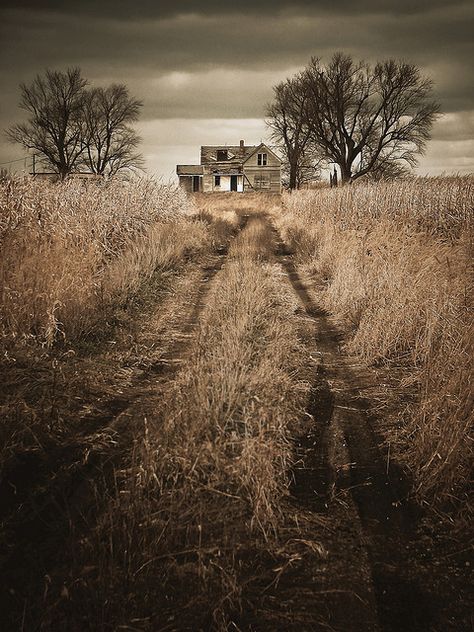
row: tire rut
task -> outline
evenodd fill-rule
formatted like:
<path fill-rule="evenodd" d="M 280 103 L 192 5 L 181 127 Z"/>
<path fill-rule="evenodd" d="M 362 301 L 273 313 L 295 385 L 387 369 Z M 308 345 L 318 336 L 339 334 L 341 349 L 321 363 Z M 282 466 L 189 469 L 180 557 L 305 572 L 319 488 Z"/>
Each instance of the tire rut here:
<path fill-rule="evenodd" d="M 292 483 L 290 490 L 293 496 L 302 502 L 304 506 L 313 511 L 322 513 L 328 509 L 335 482 L 335 473 L 330 457 L 332 450 L 332 433 L 331 424 L 334 408 L 334 395 L 331 390 L 324 373 L 324 368 L 320 366 L 317 370 L 317 377 L 315 382 L 311 387 L 306 412 L 314 421 L 306 434 L 296 438 L 295 443 L 296 462 L 292 472 Z"/>
<path fill-rule="evenodd" d="M 376 627 L 382 632 L 427 632 L 436 613 L 436 596 L 425 592 L 419 585 L 407 554 L 408 544 L 415 536 L 418 519 L 418 513 L 408 499 L 408 485 L 401 468 L 387 458 L 380 449 L 382 441 L 374 430 L 376 419 L 372 417 L 370 403 L 360 395 L 361 376 L 341 351 L 341 333 L 331 322 L 328 315 L 312 298 L 298 274 L 293 258 L 276 229 L 272 226 L 276 243 L 275 254 L 308 317 L 314 321 L 315 340 L 322 362 L 315 379 L 306 411 L 315 418 L 314 427 L 307 436 L 299 439 L 297 447 L 299 466 L 294 473 L 293 496 L 303 500 L 312 511 L 331 512 L 331 499 L 338 489 L 349 491 L 357 509 L 361 525 L 363 545 L 367 552 L 376 607 Z M 350 612 L 341 618 L 337 613 L 332 617 L 337 630 L 374 630 L 367 621 L 366 627 L 350 620 Z M 345 449 L 351 462 L 337 472 L 332 461 L 334 450 Z M 344 446 L 334 446 L 337 435 Z"/>
<path fill-rule="evenodd" d="M 0 568 L 4 582 L 0 594 L 0 610 L 16 630 L 22 613 L 32 603 L 41 599 L 40 595 L 55 575 L 54 569 L 62 565 L 62 548 L 74 534 L 89 530 L 98 506 L 97 497 L 107 495 L 106 490 L 114 486 L 114 472 L 132 444 L 129 410 L 138 402 L 156 394 L 162 384 L 172 379 L 187 356 L 191 339 L 198 326 L 212 282 L 223 266 L 228 254 L 229 242 L 217 248 L 211 262 L 201 268 L 201 280 L 191 311 L 171 346 L 161 355 L 160 359 L 138 375 L 120 394 L 103 401 L 99 413 L 84 417 L 81 430 L 47 455 L 48 466 L 37 460 L 25 459 L 3 485 L 8 493 L 0 506 L 0 519 L 13 536 L 13 546 L 0 547 Z M 35 481 L 36 493 L 32 495 L 22 489 L 36 475 L 40 478 Z M 242 215 L 237 231 L 245 229 L 248 217 Z"/>

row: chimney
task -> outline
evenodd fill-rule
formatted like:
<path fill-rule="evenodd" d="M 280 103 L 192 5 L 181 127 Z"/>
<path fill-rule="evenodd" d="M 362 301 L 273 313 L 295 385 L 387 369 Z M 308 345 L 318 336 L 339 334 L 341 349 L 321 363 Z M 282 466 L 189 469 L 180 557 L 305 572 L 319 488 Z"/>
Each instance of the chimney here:
<path fill-rule="evenodd" d="M 244 148 L 244 140 L 240 140 L 240 149 L 243 150 Z"/>

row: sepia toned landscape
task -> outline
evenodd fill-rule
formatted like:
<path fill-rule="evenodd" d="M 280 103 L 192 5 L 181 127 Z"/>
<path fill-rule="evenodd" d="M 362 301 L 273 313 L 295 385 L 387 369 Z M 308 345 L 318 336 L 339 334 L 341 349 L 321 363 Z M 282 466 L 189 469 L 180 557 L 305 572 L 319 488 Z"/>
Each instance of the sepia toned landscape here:
<path fill-rule="evenodd" d="M 472 6 L 465 2 L 363 3 L 248 2 L 236 7 L 208 0 L 198 7 L 191 3 L 65 3 L 23 1 L 0 8 L 2 88 L 0 167 L 0 630 L 7 632 L 462 632 L 472 631 L 474 351 L 474 118 L 466 52 L 472 49 Z"/>
<path fill-rule="evenodd" d="M 1 565 L 6 588 L 1 607 L 11 629 L 269 630 L 314 629 L 364 630 L 468 629 L 468 540 L 472 518 L 470 425 L 472 421 L 472 178 L 455 177 L 273 195 L 229 193 L 188 198 L 177 189 L 144 181 L 56 185 L 34 180 L 10 180 L 2 184 L 2 347 L 2 539 L 8 553 Z"/>

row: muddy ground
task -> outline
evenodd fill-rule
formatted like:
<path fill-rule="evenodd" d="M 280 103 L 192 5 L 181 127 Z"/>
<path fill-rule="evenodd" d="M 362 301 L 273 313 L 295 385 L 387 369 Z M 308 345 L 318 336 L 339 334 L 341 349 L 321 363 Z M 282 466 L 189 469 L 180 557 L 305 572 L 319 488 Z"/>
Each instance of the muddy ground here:
<path fill-rule="evenodd" d="M 411 500 L 411 481 L 383 440 L 383 420 L 371 396 L 381 379 L 391 379 L 359 362 L 344 351 L 345 334 L 318 303 L 318 281 L 302 279 L 292 253 L 282 241 L 269 215 L 241 213 L 239 232 L 258 222 L 268 234 L 266 259 L 279 266 L 282 283 L 289 285 L 298 301 L 301 315 L 301 338 L 312 360 L 301 377 L 312 385 L 301 436 L 294 437 L 294 461 L 288 498 L 284 500 L 284 514 L 301 524 L 293 555 L 280 567 L 271 559 L 256 559 L 253 579 L 242 589 L 242 611 L 233 617 L 231 629 L 252 631 L 331 630 L 342 632 L 460 632 L 472 629 L 469 589 L 470 563 L 468 547 Z M 80 393 L 59 402 L 70 430 L 46 447 L 19 454 L 5 471 L 0 486 L 1 549 L 0 624 L 1 630 L 32 630 L 57 629 L 45 609 L 54 607 L 53 593 L 57 601 L 69 599 L 68 566 L 71 561 L 71 543 L 86 536 L 102 506 L 100 500 L 114 485 L 114 473 L 130 455 L 135 435 L 143 430 L 130 420 L 143 419 L 143 410 L 159 406 L 161 392 L 185 360 L 211 285 L 226 261 L 228 243 L 222 243 L 210 255 L 190 263 L 140 300 L 133 318 L 123 317 L 112 343 L 77 358 L 74 371 L 90 375 Z M 194 629 L 189 622 L 186 628 L 168 622 L 165 626 L 136 622 L 132 630 L 169 630 Z"/>

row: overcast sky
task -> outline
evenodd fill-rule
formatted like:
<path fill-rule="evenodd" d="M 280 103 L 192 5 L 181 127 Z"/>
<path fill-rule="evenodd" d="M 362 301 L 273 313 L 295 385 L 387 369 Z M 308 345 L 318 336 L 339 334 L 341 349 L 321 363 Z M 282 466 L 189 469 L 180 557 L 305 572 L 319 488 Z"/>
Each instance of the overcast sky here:
<path fill-rule="evenodd" d="M 418 64 L 435 82 L 435 93 L 444 114 L 435 125 L 427 153 L 420 161 L 419 173 L 474 172 L 474 2 L 470 0 L 307 0 L 104 0 L 2 0 L 0 15 L 0 76 L 1 80 L 0 129 L 25 118 L 18 106 L 20 82 L 28 82 L 47 68 L 60 69 L 79 65 L 93 86 L 123 81 L 144 103 L 139 129 L 143 139 L 142 148 L 149 172 L 173 179 L 176 163 L 198 163 L 200 144 L 237 144 L 241 138 L 253 145 L 269 137 L 263 119 L 266 104 L 272 98 L 272 86 L 304 66 L 312 55 L 326 60 L 337 50 L 371 61 L 394 57 Z M 8 143 L 2 135 L 0 143 L 0 163 L 24 156 L 25 151 Z"/>

